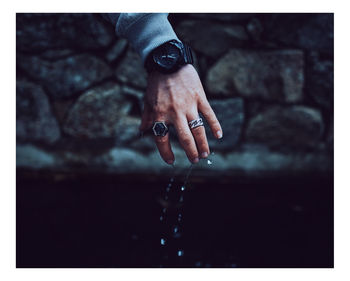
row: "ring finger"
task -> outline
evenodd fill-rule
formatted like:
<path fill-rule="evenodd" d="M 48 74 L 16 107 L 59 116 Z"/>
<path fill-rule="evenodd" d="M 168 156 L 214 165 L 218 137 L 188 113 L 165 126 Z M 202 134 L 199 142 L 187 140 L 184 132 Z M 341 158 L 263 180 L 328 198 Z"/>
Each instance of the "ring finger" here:
<path fill-rule="evenodd" d="M 188 125 L 187 119 L 185 115 L 182 115 L 178 117 L 174 123 L 177 132 L 178 138 L 182 146 L 185 151 L 188 158 L 192 163 L 195 163 L 199 162 L 199 157 L 195 141 L 191 132 Z"/>
<path fill-rule="evenodd" d="M 191 129 L 191 131 L 196 143 L 197 149 L 201 158 L 206 158 L 209 154 L 210 153 L 206 135 L 205 129 L 206 128 L 202 125 Z M 188 122 L 198 119 L 199 117 L 198 113 L 191 113 L 186 117 L 188 118 Z"/>

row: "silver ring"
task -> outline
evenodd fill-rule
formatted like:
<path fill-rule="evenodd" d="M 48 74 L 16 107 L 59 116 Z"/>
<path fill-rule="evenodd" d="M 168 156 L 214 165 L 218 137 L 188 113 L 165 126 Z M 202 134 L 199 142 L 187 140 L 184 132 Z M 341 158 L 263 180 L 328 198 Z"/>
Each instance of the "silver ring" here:
<path fill-rule="evenodd" d="M 155 136 L 160 136 L 164 137 L 168 132 L 169 130 L 167 126 L 164 121 L 156 121 L 153 126 L 152 129 Z"/>
<path fill-rule="evenodd" d="M 191 130 L 192 129 L 193 129 L 197 127 L 205 125 L 204 124 L 202 118 L 198 118 L 198 119 L 193 120 L 188 123 Z"/>

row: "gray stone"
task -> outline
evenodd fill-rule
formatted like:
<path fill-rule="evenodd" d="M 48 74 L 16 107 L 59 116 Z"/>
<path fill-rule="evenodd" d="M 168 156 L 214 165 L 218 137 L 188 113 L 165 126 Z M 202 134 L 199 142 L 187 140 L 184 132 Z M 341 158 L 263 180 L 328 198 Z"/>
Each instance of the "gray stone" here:
<path fill-rule="evenodd" d="M 309 50 L 316 50 L 331 54 L 333 53 L 333 42 L 334 38 L 333 34 L 334 28 L 334 15 L 331 13 L 318 13 L 308 14 L 304 13 L 284 14 L 277 14 L 267 14 L 262 16 L 265 32 L 264 33 L 266 36 L 265 40 L 274 41 L 279 44 L 283 44 L 287 46 L 292 46 L 297 48 L 301 48 Z"/>
<path fill-rule="evenodd" d="M 41 82 L 48 92 L 53 98 L 66 98 L 71 96 L 77 92 L 84 90 L 94 84 L 112 76 L 112 72 L 108 65 L 101 60 L 93 56 L 85 54 L 76 55 L 55 61 L 45 61 L 36 56 L 19 56 L 17 59 L 18 64 L 23 71 L 29 76 Z"/>
<path fill-rule="evenodd" d="M 221 125 L 223 132 L 223 138 L 218 140 L 219 139 L 214 138 L 212 133 L 209 128 L 207 131 L 207 135 L 210 148 L 215 151 L 220 150 L 226 150 L 233 149 L 236 145 L 240 139 L 242 127 L 244 120 L 244 115 L 243 100 L 240 98 L 230 98 L 232 99 L 220 100 L 211 100 L 210 104 L 214 111 Z"/>
<path fill-rule="evenodd" d="M 308 93 L 313 99 L 317 104 L 324 108 L 333 110 L 334 90 L 334 70 L 333 61 L 327 60 L 320 60 L 318 53 L 313 52 L 310 56 L 308 67 L 308 79 L 306 84 L 306 88 Z"/>
<path fill-rule="evenodd" d="M 38 13 L 18 13 L 16 16 L 16 45 L 18 50 L 37 52 L 48 49 L 57 49 L 70 47 L 84 49 L 96 49 L 103 48 L 109 45 L 115 37 L 115 34 L 112 25 L 105 24 L 98 17 L 88 13 L 80 14 L 76 13 L 64 14 L 57 13 L 53 14 L 47 13 L 42 14 Z"/>
<path fill-rule="evenodd" d="M 128 43 L 126 39 L 125 39 L 122 38 L 118 40 L 106 54 L 106 58 L 108 62 L 112 62 L 119 58 L 120 56 L 126 48 Z"/>
<path fill-rule="evenodd" d="M 18 143 L 16 146 L 16 167 L 20 168 L 39 169 L 55 168 L 57 169 L 60 165 L 60 163 L 53 153 L 47 152 L 35 146 L 27 144 L 23 145 Z"/>
<path fill-rule="evenodd" d="M 16 86 L 16 132 L 17 140 L 25 142 L 41 142 L 49 144 L 56 142 L 60 137 L 60 128 L 53 114 L 47 97 L 41 87 L 32 83 L 21 81 L 17 81 Z"/>
<path fill-rule="evenodd" d="M 224 53 L 232 47 L 241 47 L 248 37 L 243 26 L 237 25 L 228 25 L 206 21 L 187 20 L 180 23 L 175 30 L 179 37 L 186 42 L 189 42 L 190 46 L 198 53 L 202 53 L 208 56 L 216 58 Z"/>
<path fill-rule="evenodd" d="M 302 100 L 303 96 L 303 84 L 304 80 L 303 67 L 303 52 L 298 50 L 266 51 L 243 50 L 239 49 L 232 49 L 211 68 L 208 72 L 206 80 L 206 87 L 210 94 L 229 96 L 236 95 L 240 95 L 246 98 L 260 98 L 271 101 L 290 102 L 298 102 Z"/>
<path fill-rule="evenodd" d="M 255 15 L 256 14 L 250 13 L 188 13 L 190 14 L 186 14 L 186 16 L 199 19 L 208 20 L 213 20 L 225 22 L 235 22 L 244 21 L 249 19 Z"/>
<path fill-rule="evenodd" d="M 292 148 L 296 149 L 313 148 L 317 149 L 317 144 L 320 142 L 324 128 L 322 117 L 320 111 L 304 106 L 293 106 L 289 107 L 275 106 L 271 106 L 271 107 L 252 118 L 248 123 L 245 136 L 247 142 L 258 143 L 262 143 L 276 149 Z"/>
<path fill-rule="evenodd" d="M 120 82 L 132 85 L 133 86 L 144 89 L 147 87 L 147 73 L 143 66 L 142 61 L 138 54 L 132 50 L 130 48 L 126 55 L 119 64 L 116 69 L 115 74 L 116 77 Z"/>
<path fill-rule="evenodd" d="M 143 108 L 143 102 L 144 92 L 141 91 L 128 86 L 125 86 L 125 85 L 121 87 L 122 91 L 122 94 L 126 96 L 127 97 L 132 97 L 132 99 L 136 100 L 139 108 L 141 112 Z"/>
<path fill-rule="evenodd" d="M 252 18 L 248 23 L 246 28 L 249 33 L 250 36 L 256 41 L 260 41 L 263 31 L 263 26 L 261 22 L 258 18 Z"/>
<path fill-rule="evenodd" d="M 91 89 L 80 96 L 67 115 L 63 128 L 67 134 L 76 138 L 86 139 L 115 138 L 118 143 L 124 143 L 131 139 L 134 139 L 138 132 L 139 119 L 128 116 L 128 114 L 133 104 L 121 94 L 121 88 L 116 84 L 109 84 Z"/>
<path fill-rule="evenodd" d="M 234 151 L 227 153 L 222 153 L 218 152 L 209 156 L 213 164 L 208 165 L 206 159 L 202 159 L 199 163 L 193 166 L 192 176 L 203 179 L 212 177 L 219 180 L 226 176 L 255 176 L 259 177 L 287 175 L 301 175 L 305 173 L 323 172 L 328 173 L 333 170 L 333 162 L 331 153 L 319 152 L 294 152 L 284 153 L 271 150 L 265 146 L 261 145 L 245 145 Z M 93 151 L 82 154 L 75 151 L 65 150 L 58 153 L 48 152 L 31 145 L 17 145 L 16 156 L 16 166 L 20 168 L 35 169 L 54 169 L 56 173 L 60 171 L 77 172 L 100 172 L 118 174 L 125 174 L 172 175 L 174 171 L 172 167 L 166 164 L 159 155 L 158 151 L 154 150 L 148 154 L 144 154 L 127 148 L 119 147 L 115 147 L 101 154 L 96 155 Z M 179 175 L 185 175 L 188 171 L 190 164 L 183 150 L 177 146 L 173 146 L 176 162 L 176 167 Z"/>
<path fill-rule="evenodd" d="M 50 50 L 44 51 L 40 54 L 40 57 L 41 59 L 50 61 L 50 60 L 54 61 L 66 58 L 66 57 L 74 55 L 74 51 L 70 49 L 58 49 L 60 50 L 55 49 L 54 50 Z"/>

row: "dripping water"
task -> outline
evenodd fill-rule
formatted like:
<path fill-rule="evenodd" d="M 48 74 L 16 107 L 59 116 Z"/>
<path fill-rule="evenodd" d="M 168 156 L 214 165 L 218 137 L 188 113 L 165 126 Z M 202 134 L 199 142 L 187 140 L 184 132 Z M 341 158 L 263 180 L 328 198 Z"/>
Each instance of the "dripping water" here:
<path fill-rule="evenodd" d="M 169 265 L 169 258 L 173 260 L 175 259 L 178 265 L 182 263 L 182 259 L 185 257 L 184 244 L 182 239 L 184 230 L 183 225 L 183 213 L 185 198 L 185 192 L 187 188 L 187 184 L 192 171 L 194 166 L 192 163 L 188 169 L 182 184 L 177 188 L 175 188 L 175 167 L 173 163 L 173 172 L 168 184 L 166 185 L 164 194 L 163 198 L 166 204 L 162 209 L 159 219 L 162 226 L 162 231 L 160 239 L 160 245 L 162 254 L 160 267 L 163 267 Z M 175 195 L 175 198 L 177 198 L 177 207 L 175 214 L 171 217 L 169 213 L 168 207 L 170 206 L 170 201 L 174 196 L 171 195 Z M 206 158 L 208 159 L 203 159 L 207 165 L 212 165 L 214 160 Z M 211 153 L 212 155 L 215 153 Z"/>

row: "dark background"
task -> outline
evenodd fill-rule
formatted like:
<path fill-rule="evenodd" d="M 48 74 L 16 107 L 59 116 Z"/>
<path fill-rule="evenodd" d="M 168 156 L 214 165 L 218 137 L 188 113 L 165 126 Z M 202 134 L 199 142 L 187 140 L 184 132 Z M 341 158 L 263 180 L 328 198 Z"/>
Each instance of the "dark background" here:
<path fill-rule="evenodd" d="M 125 40 L 116 37 L 113 27 L 96 14 L 16 14 L 17 88 L 16 98 L 17 168 L 17 267 L 157 267 L 161 266 L 210 267 L 333 267 L 333 14 L 172 14 L 168 17 L 179 38 L 189 43 L 195 52 L 195 66 L 199 73 L 208 98 L 224 129 L 224 139 L 219 141 L 210 140 L 213 164 L 201 163 L 193 168 L 186 197 L 186 204 L 170 207 L 175 213 L 180 209 L 185 215 L 182 245 L 186 255 L 179 260 L 174 253 L 179 246 L 174 245 L 167 248 L 169 260 L 163 261 L 164 252 L 159 246 L 159 214 L 161 207 L 162 191 L 168 182 L 172 169 L 162 162 L 150 137 L 139 139 L 137 134 L 142 108 L 142 98 L 146 85 L 146 74 L 138 57 Z M 178 178 L 183 177 L 190 165 L 172 132 Z"/>

